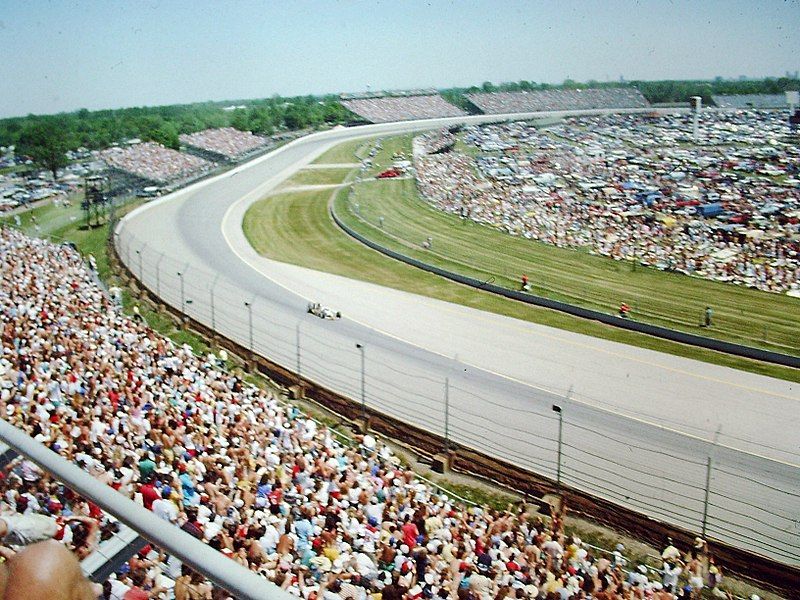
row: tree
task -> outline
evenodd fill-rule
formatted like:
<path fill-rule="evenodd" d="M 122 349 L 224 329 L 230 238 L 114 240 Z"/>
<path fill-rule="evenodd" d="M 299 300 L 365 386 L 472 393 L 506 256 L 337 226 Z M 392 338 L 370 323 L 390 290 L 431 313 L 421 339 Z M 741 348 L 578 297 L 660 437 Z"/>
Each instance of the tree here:
<path fill-rule="evenodd" d="M 66 153 L 70 147 L 68 132 L 53 119 L 45 119 L 33 122 L 24 128 L 19 137 L 18 154 L 28 156 L 39 166 L 50 171 L 56 180 L 58 169 L 62 168 L 68 164 Z"/>

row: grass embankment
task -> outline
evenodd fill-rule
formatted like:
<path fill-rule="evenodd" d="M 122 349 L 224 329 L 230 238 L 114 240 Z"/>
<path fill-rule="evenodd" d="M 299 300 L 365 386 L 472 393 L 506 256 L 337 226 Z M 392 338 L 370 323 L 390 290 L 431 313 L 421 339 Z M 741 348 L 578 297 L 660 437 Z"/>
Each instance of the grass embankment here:
<path fill-rule="evenodd" d="M 513 301 L 451 282 L 391 259 L 360 244 L 342 232 L 331 220 L 327 206 L 332 195 L 330 190 L 315 190 L 295 193 L 280 193 L 255 203 L 245 215 L 243 227 L 245 235 L 258 252 L 273 259 L 366 281 L 513 317 L 628 344 L 793 381 L 800 381 L 800 371 L 745 359 L 647 336 Z M 357 220 L 345 211 L 348 188 L 334 191 L 339 214 L 353 223 Z M 378 163 L 395 151 L 393 144 L 385 144 L 376 158 Z M 398 186 L 413 185 L 413 182 L 397 182 L 385 181 L 374 185 Z M 433 241 L 436 249 L 440 243 L 438 238 Z M 366 182 L 355 189 L 372 185 Z M 616 267 L 616 261 L 606 261 Z"/>

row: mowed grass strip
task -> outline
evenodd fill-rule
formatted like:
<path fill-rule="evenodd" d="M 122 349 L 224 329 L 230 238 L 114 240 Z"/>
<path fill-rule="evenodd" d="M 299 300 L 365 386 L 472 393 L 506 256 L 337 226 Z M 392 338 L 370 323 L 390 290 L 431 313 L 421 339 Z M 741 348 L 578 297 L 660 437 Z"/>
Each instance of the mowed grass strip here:
<path fill-rule="evenodd" d="M 358 232 L 395 250 L 447 269 L 484 280 L 492 278 L 499 285 L 519 290 L 522 273 L 528 276 L 534 293 L 612 314 L 623 300 L 632 306 L 635 319 L 686 331 L 800 355 L 800 300 L 794 298 L 657 270 L 590 254 L 585 250 L 564 249 L 506 234 L 491 226 L 481 225 L 438 210 L 421 200 L 413 180 L 364 182 L 356 187 L 353 202 L 359 205 L 358 216 L 348 204 L 337 205 L 337 214 Z M 713 308 L 713 326 L 705 329 L 699 326 L 706 306 Z M 422 249 L 427 237 L 433 238 L 430 250 Z"/>
<path fill-rule="evenodd" d="M 245 235 L 259 253 L 272 259 L 332 273 L 517 318 L 606 339 L 793 381 L 800 381 L 800 371 L 683 345 L 607 326 L 561 313 L 513 301 L 451 282 L 387 257 L 362 245 L 348 236 L 333 223 L 327 205 L 332 196 L 329 189 L 273 195 L 257 202 L 246 213 L 243 225 Z M 348 189 L 344 188 L 334 192 L 340 212 L 347 199 Z"/>
<path fill-rule="evenodd" d="M 318 164 L 327 163 L 338 164 L 355 162 L 358 158 L 359 150 L 370 143 L 366 140 L 353 140 L 335 146 L 324 153 L 312 162 Z"/>
<path fill-rule="evenodd" d="M 332 168 L 330 169 L 311 169 L 299 171 L 283 183 L 281 187 L 291 187 L 305 185 L 329 185 L 342 183 L 352 170 L 351 168 Z"/>

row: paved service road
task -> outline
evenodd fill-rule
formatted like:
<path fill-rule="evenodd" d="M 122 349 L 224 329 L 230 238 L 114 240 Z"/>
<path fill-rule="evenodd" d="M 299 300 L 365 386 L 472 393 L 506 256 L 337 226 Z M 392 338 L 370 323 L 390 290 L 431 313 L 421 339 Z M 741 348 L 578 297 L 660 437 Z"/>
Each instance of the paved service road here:
<path fill-rule="evenodd" d="M 265 259 L 251 250 L 240 228 L 246 207 L 269 193 L 277 184 L 337 143 L 358 137 L 394 134 L 463 122 L 500 119 L 493 116 L 388 124 L 327 131 L 302 138 L 224 174 L 196 184 L 136 210 L 117 227 L 117 245 L 124 262 L 164 301 L 258 352 L 358 401 L 361 397 L 361 362 L 364 358 L 364 394 L 367 405 L 443 435 L 446 409 L 449 413 L 449 435 L 455 440 L 554 479 L 556 474 L 558 415 L 551 410 L 555 403 L 563 408 L 562 481 L 668 522 L 701 532 L 705 520 L 707 535 L 792 564 L 800 564 L 800 409 L 800 393 L 796 384 L 584 336 Z M 326 321 L 306 314 L 307 302 L 316 300 L 345 314 L 342 320 Z"/>

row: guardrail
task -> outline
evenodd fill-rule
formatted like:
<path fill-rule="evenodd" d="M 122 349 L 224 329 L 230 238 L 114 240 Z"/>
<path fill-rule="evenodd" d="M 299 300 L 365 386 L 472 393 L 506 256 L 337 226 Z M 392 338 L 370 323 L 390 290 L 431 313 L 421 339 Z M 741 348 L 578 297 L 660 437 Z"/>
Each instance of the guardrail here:
<path fill-rule="evenodd" d="M 346 234 L 370 248 L 399 261 L 458 283 L 515 300 L 565 313 L 582 318 L 598 321 L 608 325 L 673 341 L 747 358 L 800 369 L 800 357 L 785 354 L 694 334 L 628 319 L 521 291 L 513 290 L 438 267 L 383 246 L 349 227 L 337 214 L 332 200 L 329 204 L 329 212 L 334 221 Z"/>
<path fill-rule="evenodd" d="M 195 570 L 202 573 L 214 583 L 239 599 L 256 600 L 297 600 L 289 594 L 272 583 L 235 562 L 221 556 L 218 552 L 177 527 L 167 524 L 151 512 L 94 478 L 83 470 L 47 448 L 4 420 L 0 419 L 0 440 L 50 473 L 70 488 L 89 498 L 104 510 L 157 546 L 172 554 Z"/>

